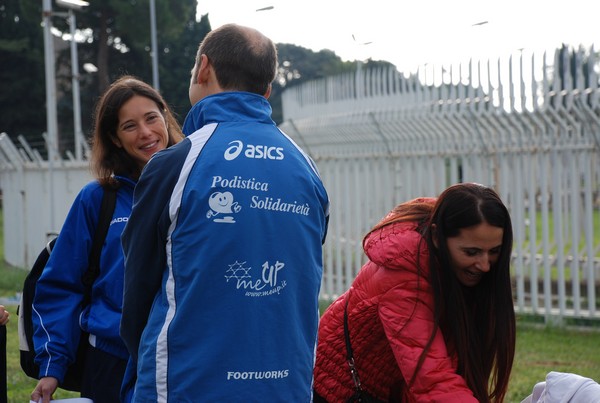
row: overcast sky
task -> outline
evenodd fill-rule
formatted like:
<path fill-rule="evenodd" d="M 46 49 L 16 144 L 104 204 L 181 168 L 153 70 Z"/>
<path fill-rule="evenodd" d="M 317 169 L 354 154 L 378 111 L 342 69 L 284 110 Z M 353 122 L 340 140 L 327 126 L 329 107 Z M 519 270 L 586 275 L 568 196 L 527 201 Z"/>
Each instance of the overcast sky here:
<path fill-rule="evenodd" d="M 401 72 L 413 71 L 427 63 L 438 65 L 462 62 L 472 57 L 483 60 L 507 57 L 524 49 L 528 52 L 552 51 L 562 44 L 590 46 L 594 43 L 596 49 L 600 48 L 600 0 L 371 0 L 365 1 L 345 0 L 198 0 L 198 14 L 208 14 L 213 29 L 226 23 L 233 22 L 257 28 L 278 43 L 291 43 L 314 50 L 329 49 L 345 60 L 367 59 L 386 60 L 396 65 Z M 255 11 L 272 5 L 272 10 Z"/>

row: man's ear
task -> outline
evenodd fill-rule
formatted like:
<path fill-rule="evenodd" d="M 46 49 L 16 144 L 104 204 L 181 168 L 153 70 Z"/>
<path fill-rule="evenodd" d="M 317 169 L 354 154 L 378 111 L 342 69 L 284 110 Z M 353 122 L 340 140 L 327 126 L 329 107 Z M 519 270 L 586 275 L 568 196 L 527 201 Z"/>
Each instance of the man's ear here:
<path fill-rule="evenodd" d="M 272 86 L 273 85 L 269 84 L 267 89 L 264 95 L 264 97 L 268 99 L 270 96 L 272 90 Z"/>
<path fill-rule="evenodd" d="M 210 69 L 212 68 L 206 55 L 202 53 L 201 58 L 200 65 L 196 72 L 197 76 L 196 78 L 198 83 L 204 83 L 208 81 L 210 74 Z"/>

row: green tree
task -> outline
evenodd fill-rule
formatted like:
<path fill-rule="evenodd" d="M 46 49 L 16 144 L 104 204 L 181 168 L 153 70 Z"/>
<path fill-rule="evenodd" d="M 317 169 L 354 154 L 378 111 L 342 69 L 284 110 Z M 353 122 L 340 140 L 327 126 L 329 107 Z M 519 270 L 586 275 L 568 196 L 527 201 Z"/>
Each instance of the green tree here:
<path fill-rule="evenodd" d="M 99 95 L 111 81 L 123 74 L 132 74 L 150 83 L 152 76 L 149 0 L 104 0 L 91 2 L 89 7 L 76 12 L 77 30 L 85 35 L 85 43 L 78 43 L 81 96 L 82 123 L 84 134 L 91 131 L 93 109 Z M 46 128 L 44 47 L 42 20 L 42 2 L 38 0 L 0 0 L 0 79 L 4 86 L 0 94 L 0 105 L 2 112 L 0 131 L 5 131 L 12 136 L 23 133 L 29 138 L 30 143 L 39 147 L 42 143 L 41 134 Z M 156 8 L 159 55 L 159 67 L 164 75 L 163 60 L 168 63 L 170 50 L 162 44 L 179 40 L 186 26 L 185 21 L 195 21 L 196 0 L 156 0 Z M 72 142 L 72 105 L 70 56 L 68 43 L 64 42 L 64 50 L 56 46 L 56 78 L 60 149 L 71 148 L 64 144 L 66 140 Z M 53 26 L 62 32 L 68 32 L 69 28 L 65 19 L 57 15 L 52 18 Z M 87 75 L 82 68 L 84 63 L 92 63 L 98 67 L 97 73 Z M 185 74 L 173 81 L 187 85 L 189 78 L 189 66 Z M 164 85 L 160 85 L 164 93 L 171 93 L 168 79 Z M 194 39 L 192 46 L 196 47 L 200 39 Z M 60 45 L 60 40 L 54 42 Z"/>
<path fill-rule="evenodd" d="M 131 1 L 114 0 L 105 2 L 90 3 L 90 10 L 86 10 L 86 18 L 78 18 L 78 27 L 90 27 L 93 33 L 89 41 L 80 47 L 80 63 L 90 62 L 98 66 L 98 72 L 84 80 L 88 91 L 82 91 L 82 122 L 90 131 L 92 126 L 93 109 L 99 96 L 110 82 L 125 74 L 130 74 L 152 84 L 151 40 L 149 0 Z M 189 82 L 189 71 L 193 58 L 186 63 L 182 61 L 187 48 L 196 48 L 205 31 L 211 30 L 207 18 L 203 24 L 195 21 L 196 0 L 156 0 L 158 66 L 160 90 L 167 102 L 174 107 L 176 113 L 182 114 L 183 101 L 187 102 L 187 90 Z M 198 35 L 200 39 L 192 37 Z"/>
<path fill-rule="evenodd" d="M 99 96 L 113 80 L 125 74 L 130 74 L 152 84 L 150 13 L 149 0 L 106 0 L 101 2 L 90 2 L 89 7 L 77 12 L 77 29 L 86 36 L 85 42 L 78 44 L 80 71 L 85 71 L 80 67 L 85 63 L 91 63 L 97 67 L 95 74 L 80 74 L 82 126 L 84 134 L 91 135 L 94 109 Z M 162 44 L 179 38 L 186 24 L 181 21 L 195 20 L 196 0 L 155 0 L 156 14 L 159 70 L 168 49 Z M 72 117 L 70 62 L 69 49 L 64 49 L 57 58 L 57 92 L 63 96 L 58 99 L 59 135 L 62 149 L 70 149 L 73 136 Z M 63 18 L 53 18 L 54 26 L 63 32 L 68 32 L 69 28 Z M 169 89 L 161 84 L 161 90 L 168 93 Z"/>
<path fill-rule="evenodd" d="M 105 0 L 91 2 L 89 7 L 76 12 L 77 31 L 85 37 L 84 43 L 78 43 L 82 123 L 83 133 L 89 135 L 91 131 L 93 111 L 99 95 L 110 82 L 124 74 L 131 74 L 151 83 L 152 75 L 149 0 Z M 41 24 L 42 2 L 38 0 L 0 0 L 0 60 L 9 62 L 0 63 L 0 77 L 3 84 L 8 82 L 8 90 L 0 91 L 0 106 L 2 110 L 0 129 L 13 136 L 24 133 L 31 143 L 39 147 L 42 143 L 41 133 L 46 129 L 43 30 Z M 158 39 L 160 90 L 182 122 L 189 109 L 188 91 L 190 75 L 198 45 L 211 28 L 208 15 L 203 15 L 198 22 L 195 17 L 196 0 L 156 0 L 156 8 Z M 295 45 L 278 44 L 280 66 L 270 99 L 273 109 L 273 117 L 277 124 L 282 121 L 281 93 L 283 89 L 306 81 L 356 69 L 356 62 L 343 62 L 334 52 L 327 50 L 316 52 Z M 71 149 L 73 127 L 70 56 L 68 42 L 62 42 L 62 47 L 56 46 L 57 105 L 61 149 Z M 65 34 L 69 28 L 64 18 L 54 15 L 53 26 Z M 97 73 L 86 73 L 82 66 L 88 62 L 98 67 Z M 54 43 L 61 44 L 57 38 Z"/>
<path fill-rule="evenodd" d="M 194 64 L 197 50 L 200 43 L 211 29 L 208 14 L 201 16 L 199 23 L 193 18 L 188 20 L 184 25 L 184 29 L 179 37 L 161 43 L 161 48 L 163 51 L 159 60 L 160 82 L 161 92 L 177 116 L 180 123 L 182 124 L 185 117 L 191 106 L 189 101 L 188 92 L 191 75 L 191 70 Z"/>
<path fill-rule="evenodd" d="M 35 10 L 24 8 L 24 1 L 0 0 L 0 82 L 2 86 L 0 93 L 0 132 L 6 132 L 14 136 L 21 134 L 28 138 L 39 137 L 46 127 L 46 116 L 44 110 L 45 101 L 43 32 L 40 27 L 40 12 L 34 17 Z"/>
<path fill-rule="evenodd" d="M 91 29 L 91 39 L 83 46 L 88 48 L 88 55 L 96 55 L 94 63 L 98 69 L 97 75 L 98 92 L 100 93 L 118 76 L 126 72 L 134 74 L 147 81 L 151 78 L 151 52 L 150 11 L 149 0 L 105 0 L 90 2 L 90 6 L 78 13 L 78 27 L 85 29 Z M 158 38 L 158 47 L 164 50 L 160 42 L 172 40 L 179 37 L 185 26 L 183 22 L 188 21 L 195 16 L 196 0 L 155 0 Z M 163 52 L 159 51 L 159 61 Z"/>

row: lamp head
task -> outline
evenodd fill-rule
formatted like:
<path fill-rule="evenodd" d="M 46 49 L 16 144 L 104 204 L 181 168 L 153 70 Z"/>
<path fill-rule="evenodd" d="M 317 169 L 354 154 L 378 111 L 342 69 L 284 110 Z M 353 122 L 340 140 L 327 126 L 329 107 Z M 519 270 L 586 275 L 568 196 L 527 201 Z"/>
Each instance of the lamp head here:
<path fill-rule="evenodd" d="M 81 0 L 56 0 L 56 3 L 58 6 L 74 10 L 80 10 L 84 8 L 85 7 L 89 6 L 89 2 Z"/>

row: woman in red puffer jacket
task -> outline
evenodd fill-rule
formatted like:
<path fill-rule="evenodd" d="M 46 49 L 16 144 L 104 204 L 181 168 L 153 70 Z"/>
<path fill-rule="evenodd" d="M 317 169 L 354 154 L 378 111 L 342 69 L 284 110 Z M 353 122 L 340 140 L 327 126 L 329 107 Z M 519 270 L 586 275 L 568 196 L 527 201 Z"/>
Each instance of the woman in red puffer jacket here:
<path fill-rule="evenodd" d="M 349 335 L 355 364 L 362 390 L 381 401 L 412 402 L 501 402 L 505 398 L 515 350 L 515 321 L 509 269 L 512 244 L 512 229 L 509 213 L 497 194 L 492 189 L 476 184 L 458 184 L 447 189 L 436 199 L 420 198 L 399 205 L 368 233 L 362 244 L 369 259 L 358 274 L 351 287 L 330 306 L 321 318 L 314 376 L 314 402 L 345 402 L 358 391 L 349 369 L 344 331 L 344 312 L 347 307 Z"/>

